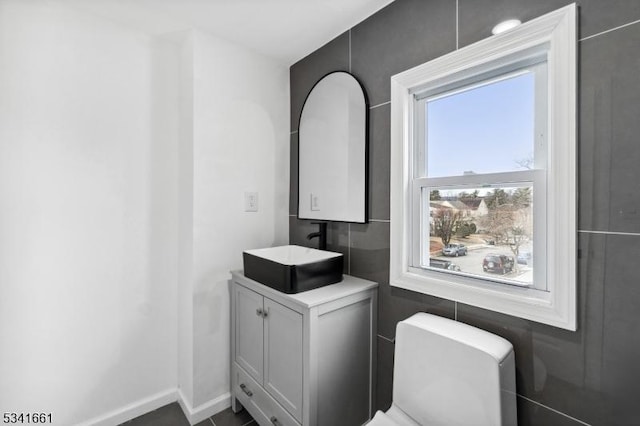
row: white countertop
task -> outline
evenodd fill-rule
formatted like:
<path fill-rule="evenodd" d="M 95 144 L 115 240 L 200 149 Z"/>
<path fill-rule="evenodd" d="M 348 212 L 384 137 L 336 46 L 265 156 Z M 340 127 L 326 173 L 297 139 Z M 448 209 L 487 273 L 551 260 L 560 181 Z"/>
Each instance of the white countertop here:
<path fill-rule="evenodd" d="M 363 279 L 347 275 L 343 275 L 343 279 L 341 282 L 295 294 L 287 294 L 264 285 L 256 281 L 245 277 L 242 271 L 232 271 L 232 278 L 242 284 L 248 284 L 252 286 L 258 286 L 262 293 L 268 293 L 278 297 L 287 299 L 302 307 L 309 308 L 316 306 L 366 290 L 378 287 L 378 283 Z"/>

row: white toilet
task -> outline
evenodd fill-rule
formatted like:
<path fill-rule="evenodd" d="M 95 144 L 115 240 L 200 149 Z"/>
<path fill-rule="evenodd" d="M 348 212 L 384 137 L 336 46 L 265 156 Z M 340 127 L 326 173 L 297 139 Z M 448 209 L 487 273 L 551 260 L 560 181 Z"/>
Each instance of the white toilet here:
<path fill-rule="evenodd" d="M 517 425 L 515 382 L 515 363 L 512 345 L 505 339 L 474 327 L 448 319 L 424 313 L 418 313 L 398 324 L 396 333 L 393 396 L 392 408 L 385 412 L 379 411 L 367 426 L 451 426 L 455 425 L 476 426 L 504 426 Z"/>

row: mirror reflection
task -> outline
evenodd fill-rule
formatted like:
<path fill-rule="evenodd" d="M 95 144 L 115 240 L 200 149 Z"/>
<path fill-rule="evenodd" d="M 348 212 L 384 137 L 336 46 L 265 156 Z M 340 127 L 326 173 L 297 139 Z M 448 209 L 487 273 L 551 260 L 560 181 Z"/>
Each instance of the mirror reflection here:
<path fill-rule="evenodd" d="M 367 104 L 363 89 L 357 80 L 348 72 L 334 72 L 321 79 L 313 88 L 306 100 L 301 114 L 299 132 L 299 196 L 298 217 L 302 219 L 312 219 L 364 223 L 367 221 L 366 201 Z"/>

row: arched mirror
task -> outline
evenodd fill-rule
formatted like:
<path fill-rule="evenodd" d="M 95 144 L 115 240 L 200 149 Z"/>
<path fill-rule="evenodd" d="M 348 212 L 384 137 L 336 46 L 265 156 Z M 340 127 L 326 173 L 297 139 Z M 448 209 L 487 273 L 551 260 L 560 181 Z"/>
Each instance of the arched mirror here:
<path fill-rule="evenodd" d="M 365 93 L 359 82 L 348 72 L 333 72 L 319 80 L 309 94 L 304 104 L 300 118 L 299 135 L 299 195 L 298 218 L 363 223 L 367 222 L 367 120 L 368 108 Z"/>

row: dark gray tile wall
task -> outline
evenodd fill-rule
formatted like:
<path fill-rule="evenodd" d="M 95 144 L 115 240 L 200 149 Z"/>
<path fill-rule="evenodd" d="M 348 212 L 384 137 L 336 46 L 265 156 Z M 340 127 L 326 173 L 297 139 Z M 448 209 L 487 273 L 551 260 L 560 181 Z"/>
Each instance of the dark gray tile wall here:
<path fill-rule="evenodd" d="M 388 220 L 390 216 L 390 164 L 389 160 L 390 156 L 390 103 L 369 110 L 369 174 L 368 178 L 369 190 L 369 213 L 370 217 L 382 220 Z"/>
<path fill-rule="evenodd" d="M 393 372 L 394 350 L 394 343 L 386 338 L 378 336 L 377 343 L 377 370 L 376 379 L 378 391 L 377 390 L 376 401 L 378 407 L 389 407 L 392 402 L 392 386 Z"/>
<path fill-rule="evenodd" d="M 498 23 L 507 19 L 517 18 L 524 22 L 575 2 L 570 0 L 458 0 L 459 10 L 459 48 L 492 35 L 490 30 Z M 636 0 L 617 0 L 613 1 L 593 0 L 578 0 L 580 25 L 579 30 L 579 38 L 585 38 L 633 22 L 640 19 L 640 3 Z"/>
<path fill-rule="evenodd" d="M 446 0 L 405 0 L 394 2 L 356 26 L 351 31 L 351 52 L 352 72 L 365 86 L 371 107 L 391 100 L 389 78 L 395 74 L 442 55 L 456 48 L 456 35 L 455 26 L 450 24 L 456 20 L 456 1 Z"/>
<path fill-rule="evenodd" d="M 298 130 L 299 119 L 303 104 L 309 92 L 315 83 L 322 77 L 332 71 L 349 71 L 349 33 L 347 32 L 337 37 L 320 48 L 310 55 L 301 60 L 294 65 L 296 72 L 291 72 L 290 74 L 291 120 L 290 118 L 292 132 Z"/>
<path fill-rule="evenodd" d="M 298 161 L 299 157 L 298 144 L 298 131 L 290 133 L 290 156 L 291 160 L 290 164 L 290 185 L 289 208 L 289 215 L 296 215 L 298 208 Z"/>
<path fill-rule="evenodd" d="M 566 0 L 397 0 L 291 67 L 292 165 L 290 243 L 317 246 L 305 237 L 317 227 L 297 218 L 297 126 L 302 102 L 317 79 L 332 70 L 351 70 L 364 86 L 370 101 L 369 209 L 371 220 L 369 224 L 331 223 L 328 246 L 345 254 L 345 272 L 379 282 L 377 401 L 379 409 L 386 409 L 391 402 L 394 337 L 396 323 L 421 310 L 456 319 L 500 335 L 512 342 L 516 352 L 519 425 L 640 425 L 640 410 L 637 405 L 640 383 L 640 280 L 632 266 L 640 257 L 640 35 L 640 0 L 579 0 L 579 161 L 579 271 L 578 332 L 572 332 L 389 286 L 389 222 L 390 76 L 453 50 L 489 36 L 492 26 L 505 19 L 517 17 L 525 22 L 571 2 Z"/>
<path fill-rule="evenodd" d="M 581 89 L 580 110 L 581 159 L 580 164 L 581 186 L 580 195 L 581 229 L 640 233 L 640 207 L 638 201 L 638 189 L 640 178 L 640 152 L 639 145 L 640 125 L 638 105 L 640 105 L 640 86 L 637 79 L 640 74 L 640 56 L 637 52 L 640 41 L 640 25 L 636 24 L 602 35 L 584 40 L 580 43 L 580 85 Z"/>

